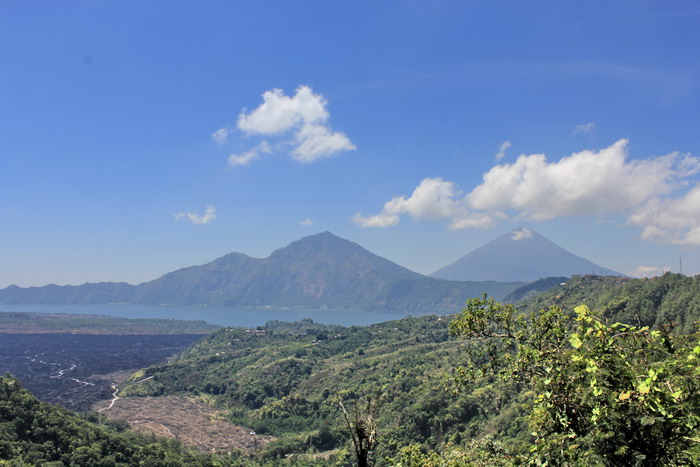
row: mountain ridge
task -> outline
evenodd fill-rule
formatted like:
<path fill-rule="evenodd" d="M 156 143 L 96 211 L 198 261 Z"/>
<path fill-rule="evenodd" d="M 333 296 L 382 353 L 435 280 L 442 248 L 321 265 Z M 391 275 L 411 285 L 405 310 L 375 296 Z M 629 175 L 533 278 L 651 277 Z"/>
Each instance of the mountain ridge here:
<path fill-rule="evenodd" d="M 459 311 L 466 299 L 487 292 L 497 298 L 502 298 L 523 284 L 519 282 L 501 283 L 494 281 L 453 281 L 428 277 L 412 271 L 366 250 L 359 245 L 328 232 L 322 232 L 295 241 L 273 252 L 266 258 L 253 258 L 242 253 L 230 253 L 205 264 L 178 269 L 153 280 L 136 285 L 106 282 L 76 286 L 49 286 L 28 288 L 9 287 L 0 291 L 0 303 L 91 304 L 119 303 L 157 305 L 167 304 L 186 305 L 214 305 L 260 307 L 286 307 L 352 309 L 442 313 Z"/>

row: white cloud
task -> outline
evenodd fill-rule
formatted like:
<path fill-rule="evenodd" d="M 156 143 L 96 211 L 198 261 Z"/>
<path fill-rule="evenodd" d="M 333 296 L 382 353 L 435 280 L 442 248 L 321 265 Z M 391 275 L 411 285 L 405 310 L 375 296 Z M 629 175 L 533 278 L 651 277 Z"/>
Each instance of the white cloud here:
<path fill-rule="evenodd" d="M 409 197 L 397 196 L 386 203 L 379 214 L 371 216 L 355 215 L 351 220 L 360 225 L 370 227 L 384 227 L 399 224 L 401 215 L 406 214 L 419 221 L 448 220 L 450 229 L 489 227 L 503 219 L 525 219 L 539 221 L 565 216 L 594 216 L 624 215 L 629 223 L 643 228 L 642 236 L 659 242 L 700 245 L 700 183 L 688 190 L 688 178 L 700 172 L 700 158 L 676 153 L 628 161 L 627 152 L 628 141 L 623 139 L 599 151 L 581 151 L 551 162 L 544 154 L 520 155 L 514 163 L 495 166 L 484 174 L 482 183 L 463 195 L 456 183 L 438 178 L 425 178 Z"/>
<path fill-rule="evenodd" d="M 307 163 L 315 160 L 321 157 L 330 156 L 342 151 L 354 150 L 356 147 L 349 139 L 346 135 L 340 132 L 333 132 L 327 127 L 323 125 L 308 124 L 301 127 L 297 132 L 295 136 L 295 140 L 298 145 L 292 150 L 293 158 L 301 162 Z"/>
<path fill-rule="evenodd" d="M 313 222 L 311 219 L 307 218 L 308 219 L 305 219 L 298 224 L 301 226 L 309 226 L 313 224 Z"/>
<path fill-rule="evenodd" d="M 213 139 L 220 145 L 222 145 L 226 143 L 228 139 L 229 135 L 229 131 L 225 128 L 221 128 L 212 134 L 212 139 Z"/>
<path fill-rule="evenodd" d="M 545 154 L 520 155 L 515 163 L 495 166 L 483 176 L 483 182 L 467 195 L 468 204 L 472 209 L 490 212 L 515 212 L 519 217 L 535 220 L 545 220 L 560 216 L 601 215 L 616 213 L 637 207 L 651 198 L 671 192 L 678 177 L 684 177 L 683 162 L 676 153 L 642 160 L 627 161 L 627 140 L 623 139 L 600 151 L 584 151 L 567 156 L 556 162 L 548 162 Z"/>
<path fill-rule="evenodd" d="M 645 266 L 639 266 L 629 273 L 632 276 L 641 278 L 646 277 L 648 278 L 663 275 L 664 271 L 670 270 L 670 267 Z"/>
<path fill-rule="evenodd" d="M 258 159 L 262 153 L 268 153 L 272 152 L 272 147 L 265 141 L 263 141 L 255 147 L 243 153 L 239 154 L 231 154 L 228 159 L 229 166 L 248 165 L 254 160 Z"/>
<path fill-rule="evenodd" d="M 515 241 L 516 241 L 533 237 L 533 232 L 530 230 L 526 228 L 521 228 L 523 229 L 516 230 L 512 232 L 511 239 Z"/>
<path fill-rule="evenodd" d="M 333 132 L 328 123 L 330 115 L 326 108 L 327 100 L 320 94 L 314 94 L 312 89 L 307 86 L 300 86 L 293 97 L 286 96 L 281 89 L 270 90 L 263 93 L 263 103 L 258 107 L 250 112 L 245 109 L 238 115 L 237 128 L 249 135 L 262 135 L 271 136 L 292 133 L 291 139 L 284 141 L 292 147 L 291 153 L 293 158 L 304 163 L 312 162 L 322 157 L 329 157 L 343 151 L 353 150 L 357 148 L 343 132 Z"/>
<path fill-rule="evenodd" d="M 584 124 L 576 125 L 572 131 L 572 135 L 576 135 L 581 134 L 588 135 L 594 132 L 594 131 L 596 127 L 595 123 L 590 122 Z"/>
<path fill-rule="evenodd" d="M 511 145 L 510 141 L 506 141 L 501 144 L 501 145 L 495 157 L 495 160 L 498 161 L 502 159 L 505 155 L 507 149 L 511 147 Z"/>
<path fill-rule="evenodd" d="M 640 207 L 629 217 L 629 223 L 643 228 L 642 238 L 659 242 L 686 245 L 700 245 L 700 182 L 691 189 L 681 196 L 674 198 L 668 198 L 664 199 L 657 197 Z"/>
<path fill-rule="evenodd" d="M 183 218 L 187 218 L 189 220 L 194 224 L 204 225 L 216 219 L 217 218 L 214 206 L 209 205 L 206 208 L 204 215 L 201 216 L 194 213 L 185 212 L 181 212 L 174 215 L 175 219 L 179 220 Z"/>
<path fill-rule="evenodd" d="M 359 213 L 357 213 L 351 217 L 352 222 L 363 227 L 387 227 L 395 225 L 399 223 L 400 219 L 398 215 L 381 212 L 380 214 L 372 216 L 364 216 Z"/>
<path fill-rule="evenodd" d="M 490 223 L 490 219 L 485 219 L 480 216 L 472 216 L 460 198 L 461 192 L 453 182 L 445 181 L 440 178 L 425 178 L 409 197 L 399 196 L 393 198 L 385 204 L 382 210 L 378 215 L 370 216 L 362 216 L 359 212 L 352 217 L 352 221 L 359 225 L 366 227 L 386 227 L 400 223 L 400 214 L 408 214 L 414 219 L 420 221 L 433 221 L 445 218 L 451 218 L 453 222 L 452 228 L 460 228 L 470 226 L 483 226 L 484 222 Z"/>
<path fill-rule="evenodd" d="M 245 109 L 239 114 L 237 126 L 240 130 L 250 134 L 257 134 L 272 135 L 285 132 L 300 124 L 311 124 L 328 121 L 329 115 L 326 108 L 327 102 L 321 94 L 314 94 L 311 88 L 307 86 L 300 86 L 293 97 L 285 96 L 281 89 L 272 89 L 263 93 L 263 103 L 257 108 L 248 114 Z"/>

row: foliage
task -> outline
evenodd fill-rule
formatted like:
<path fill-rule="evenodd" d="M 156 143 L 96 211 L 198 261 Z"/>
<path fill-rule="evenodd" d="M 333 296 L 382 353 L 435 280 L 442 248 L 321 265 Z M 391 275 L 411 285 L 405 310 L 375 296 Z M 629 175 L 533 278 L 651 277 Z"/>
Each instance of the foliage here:
<path fill-rule="evenodd" d="M 514 465 L 515 459 L 508 455 L 503 445 L 489 436 L 480 439 L 472 440 L 464 448 L 449 447 L 442 452 L 430 451 L 424 452 L 418 444 L 411 444 L 401 449 L 396 457 L 389 459 L 389 464 L 395 467 L 502 467 Z"/>
<path fill-rule="evenodd" d="M 500 304 L 485 297 L 469 300 L 465 309 L 449 327 L 453 334 L 469 339 L 475 344 L 467 354 L 469 363 L 457 371 L 457 380 L 465 384 L 491 374 L 504 379 L 524 382 L 531 386 L 536 394 L 529 417 L 534 441 L 531 454 L 541 461 L 556 464 L 604 463 L 608 465 L 653 465 L 690 463 L 700 441 L 700 336 L 677 336 L 668 327 L 656 330 L 619 323 L 609 325 L 584 306 L 577 307 L 574 315 L 557 306 L 527 314 L 517 313 L 513 306 Z"/>
<path fill-rule="evenodd" d="M 149 396 L 181 392 L 208 395 L 220 409 L 228 410 L 232 421 L 257 432 L 277 436 L 278 442 L 268 444 L 261 454 L 264 459 L 274 459 L 282 456 L 352 448 L 336 395 L 341 397 L 348 408 L 366 396 L 371 396 L 378 404 L 377 423 L 379 433 L 375 453 L 378 465 L 387 456 L 393 455 L 410 440 L 433 450 L 451 441 L 467 440 L 486 429 L 501 430 L 495 424 L 488 425 L 490 419 L 498 419 L 501 426 L 516 426 L 508 417 L 518 417 L 520 412 L 512 411 L 503 418 L 498 418 L 502 408 L 521 403 L 511 392 L 494 400 L 489 392 L 454 394 L 444 389 L 442 382 L 444 372 L 463 351 L 464 343 L 449 339 L 447 318 L 426 315 L 364 327 L 345 327 L 319 324 L 308 320 L 297 323 L 270 322 L 259 329 L 226 328 L 207 337 L 167 364 L 145 369 L 141 375 L 132 377 L 120 390 L 121 396 Z"/>
<path fill-rule="evenodd" d="M 504 371 L 505 356 L 517 354 L 513 339 L 487 338 L 467 340 L 449 336 L 448 321 L 453 317 L 421 316 L 362 327 L 325 325 L 306 320 L 297 323 L 271 322 L 256 329 L 225 328 L 210 335 L 168 363 L 144 369 L 142 374 L 127 381 L 120 390 L 121 396 L 154 396 L 180 393 L 202 395 L 229 415 L 232 422 L 278 438 L 258 453 L 260 461 L 274 463 L 286 459 L 342 465 L 351 458 L 352 446 L 335 394 L 340 396 L 349 406 L 369 395 L 378 402 L 376 465 L 384 465 L 410 443 L 418 445 L 420 452 L 441 455 L 466 449 L 472 442 L 492 435 L 507 456 L 527 456 L 534 441 L 529 415 L 536 393 L 530 379 Z M 571 349 L 567 326 L 579 325 L 571 312 L 559 318 L 549 313 L 551 304 L 590 303 L 596 317 L 614 319 L 618 317 L 641 329 L 637 315 L 656 324 L 656 311 L 679 324 L 673 334 L 697 315 L 692 305 L 700 293 L 693 289 L 698 279 L 673 274 L 651 280 L 586 276 L 573 279 L 519 306 L 516 314 L 511 307 L 511 318 L 538 319 L 539 327 L 561 323 L 545 333 L 549 340 L 538 344 L 540 349 Z M 484 371 L 462 372 L 458 380 L 471 382 L 457 391 L 445 390 L 444 375 L 466 356 Z M 620 297 L 627 297 L 626 304 L 640 304 L 631 315 L 632 308 L 615 306 Z M 540 314 L 537 307 L 544 303 L 548 313 Z M 670 335 L 669 343 L 681 338 Z"/>
<path fill-rule="evenodd" d="M 106 423 L 90 415 L 91 421 L 59 406 L 53 406 L 39 401 L 19 385 L 19 381 L 9 375 L 0 377 L 0 465 L 6 462 L 12 465 L 130 466 L 138 465 L 159 466 L 195 466 L 246 465 L 244 460 L 202 455 L 182 446 L 175 440 L 162 440 L 144 436 L 127 429 L 124 423 Z"/>
<path fill-rule="evenodd" d="M 667 273 L 662 276 L 649 279 L 633 279 L 625 277 L 607 277 L 591 275 L 573 277 L 563 285 L 555 287 L 529 301 L 525 306 L 527 311 L 532 312 L 555 305 L 571 309 L 580 304 L 586 304 L 602 318 L 613 322 L 617 321 L 640 326 L 660 327 L 670 323 L 674 325 L 674 332 L 681 334 L 690 334 L 697 330 L 694 324 L 700 320 L 700 275 L 690 277 L 677 274 Z"/>

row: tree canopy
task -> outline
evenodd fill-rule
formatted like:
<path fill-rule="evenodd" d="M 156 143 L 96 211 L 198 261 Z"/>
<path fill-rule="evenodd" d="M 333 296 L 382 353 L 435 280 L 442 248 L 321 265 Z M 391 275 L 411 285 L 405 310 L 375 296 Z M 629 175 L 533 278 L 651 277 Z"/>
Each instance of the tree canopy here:
<path fill-rule="evenodd" d="M 557 465 L 603 463 L 609 465 L 680 465 L 700 462 L 700 342 L 697 334 L 686 336 L 674 334 L 670 326 L 654 329 L 619 323 L 609 324 L 582 305 L 569 312 L 557 306 L 530 313 L 520 313 L 511 305 L 503 305 L 485 297 L 468 300 L 466 309 L 449 325 L 452 334 L 468 339 L 473 344 L 466 353 L 467 363 L 456 371 L 456 380 L 465 386 L 489 376 L 519 382 L 531 388 L 534 393 L 528 418 L 534 442 L 530 454 L 537 460 Z"/>

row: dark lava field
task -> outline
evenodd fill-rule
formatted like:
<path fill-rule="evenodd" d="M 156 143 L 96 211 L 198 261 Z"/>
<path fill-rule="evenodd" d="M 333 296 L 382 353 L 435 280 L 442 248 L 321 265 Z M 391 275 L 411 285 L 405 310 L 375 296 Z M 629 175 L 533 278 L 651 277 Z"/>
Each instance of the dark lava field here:
<path fill-rule="evenodd" d="M 88 410 L 97 401 L 111 399 L 116 379 L 112 373 L 134 370 L 165 361 L 204 336 L 200 334 L 120 335 L 96 334 L 22 334 L 0 333 L 0 373 L 10 373 L 19 378 L 23 385 L 43 401 L 60 404 L 69 409 L 83 411 Z"/>

